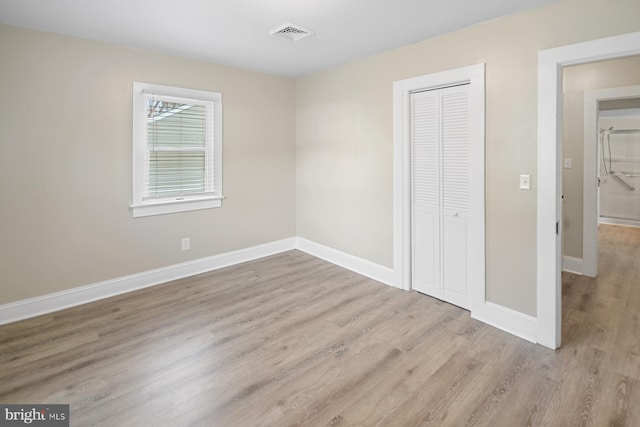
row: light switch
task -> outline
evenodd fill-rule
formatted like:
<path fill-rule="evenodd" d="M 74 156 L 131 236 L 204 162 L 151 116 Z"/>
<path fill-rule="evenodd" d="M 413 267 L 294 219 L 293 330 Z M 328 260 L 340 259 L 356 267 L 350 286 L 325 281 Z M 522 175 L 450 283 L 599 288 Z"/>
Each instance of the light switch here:
<path fill-rule="evenodd" d="M 181 247 L 182 251 L 190 250 L 190 238 L 188 237 L 184 238 L 182 238 L 181 243 Z"/>
<path fill-rule="evenodd" d="M 564 161 L 564 168 L 567 169 L 571 169 L 572 167 L 572 159 L 570 158 L 565 158 Z"/>
<path fill-rule="evenodd" d="M 520 189 L 523 190 L 530 190 L 531 186 L 531 179 L 530 175 L 520 175 Z"/>

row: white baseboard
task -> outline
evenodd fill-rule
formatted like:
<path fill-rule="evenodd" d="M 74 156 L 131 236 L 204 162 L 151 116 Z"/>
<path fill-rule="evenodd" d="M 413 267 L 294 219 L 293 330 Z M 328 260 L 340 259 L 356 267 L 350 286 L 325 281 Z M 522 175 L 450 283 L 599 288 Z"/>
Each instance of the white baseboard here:
<path fill-rule="evenodd" d="M 563 271 L 577 274 L 582 275 L 583 273 L 583 259 L 567 256 L 563 256 Z"/>
<path fill-rule="evenodd" d="M 388 285 L 397 287 L 393 269 L 389 268 L 311 241 L 298 237 L 296 245 L 297 249 L 317 257 Z M 474 311 L 471 316 L 475 319 L 534 343 L 537 341 L 537 335 L 538 327 L 536 318 L 491 302 L 485 302 L 479 313 Z"/>
<path fill-rule="evenodd" d="M 396 286 L 396 282 L 393 269 L 372 262 L 337 250 L 314 242 L 303 238 L 297 237 L 296 248 L 311 255 L 375 280 L 391 286 Z"/>
<path fill-rule="evenodd" d="M 6 304 L 0 305 L 0 325 L 56 311 L 143 288 L 210 271 L 295 249 L 296 241 L 295 237 L 274 242 L 213 256 L 134 274 L 50 294 Z"/>
<path fill-rule="evenodd" d="M 0 306 L 0 325 L 56 311 L 143 288 L 261 258 L 294 249 L 298 249 L 311 255 L 388 285 L 397 287 L 393 269 L 372 262 L 299 237 L 295 237 L 223 254 L 186 262 L 67 290 L 6 304 Z M 484 307 L 471 313 L 471 317 L 529 341 L 536 342 L 538 326 L 536 318 L 490 302 L 485 302 Z"/>
<path fill-rule="evenodd" d="M 615 225 L 619 225 L 633 227 L 640 227 L 640 221 L 634 220 L 629 220 L 618 218 L 604 217 L 600 217 L 599 219 L 599 223 L 602 224 Z"/>
<path fill-rule="evenodd" d="M 482 322 L 490 325 L 526 340 L 536 343 L 538 327 L 536 318 L 500 305 L 486 301 L 480 313 L 472 312 L 471 317 Z"/>

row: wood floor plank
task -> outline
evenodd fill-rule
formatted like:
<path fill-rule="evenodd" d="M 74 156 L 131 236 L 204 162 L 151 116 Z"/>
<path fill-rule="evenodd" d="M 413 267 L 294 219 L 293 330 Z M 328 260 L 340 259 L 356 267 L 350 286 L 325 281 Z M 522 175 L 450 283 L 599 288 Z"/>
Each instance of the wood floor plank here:
<path fill-rule="evenodd" d="M 600 276 L 595 279 L 563 273 L 563 347 L 555 352 L 522 340 L 470 318 L 467 311 L 420 294 L 391 288 L 296 250 L 0 327 L 0 401 L 4 403 L 70 403 L 72 426 L 481 426 L 638 426 L 640 420 L 640 230 L 614 226 L 600 226 Z"/>

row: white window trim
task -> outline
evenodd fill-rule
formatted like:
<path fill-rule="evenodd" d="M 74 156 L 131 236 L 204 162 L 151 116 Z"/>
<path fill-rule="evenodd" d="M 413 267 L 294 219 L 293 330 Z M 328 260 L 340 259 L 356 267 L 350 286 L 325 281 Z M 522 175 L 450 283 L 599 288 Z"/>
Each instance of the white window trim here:
<path fill-rule="evenodd" d="M 144 83 L 134 81 L 133 86 L 133 156 L 132 160 L 133 172 L 133 202 L 131 206 L 134 218 L 139 217 L 221 207 L 223 198 L 222 189 L 222 93 Z M 145 100 L 143 94 L 153 93 L 165 96 L 171 96 L 215 103 L 214 113 L 213 156 L 213 195 L 202 196 L 202 195 L 187 196 L 171 199 L 143 200 L 145 175 L 146 117 L 139 117 L 145 110 L 144 104 Z"/>

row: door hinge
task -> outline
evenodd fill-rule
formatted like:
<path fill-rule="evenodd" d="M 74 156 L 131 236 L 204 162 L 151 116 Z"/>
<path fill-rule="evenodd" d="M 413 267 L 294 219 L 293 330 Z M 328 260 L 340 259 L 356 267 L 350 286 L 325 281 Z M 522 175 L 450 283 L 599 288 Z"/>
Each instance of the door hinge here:
<path fill-rule="evenodd" d="M 559 221 L 557 221 L 556 224 L 556 235 L 559 235 Z"/>

